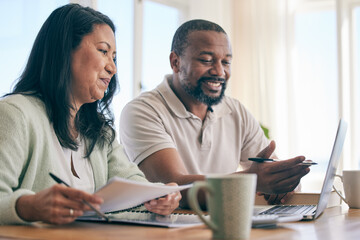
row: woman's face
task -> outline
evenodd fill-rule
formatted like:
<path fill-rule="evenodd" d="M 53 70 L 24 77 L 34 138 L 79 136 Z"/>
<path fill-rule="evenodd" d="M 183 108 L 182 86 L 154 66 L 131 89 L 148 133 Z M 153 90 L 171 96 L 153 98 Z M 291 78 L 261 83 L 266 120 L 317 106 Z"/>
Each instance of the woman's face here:
<path fill-rule="evenodd" d="M 116 54 L 115 38 L 112 30 L 106 23 L 101 25 L 95 25 L 93 32 L 83 37 L 83 38 L 79 46 L 73 51 L 71 67 L 72 77 L 71 85 L 72 89 L 72 95 L 73 99 L 71 101 L 78 110 L 82 104 L 93 102 L 102 98 L 113 76 L 116 72 L 115 60 Z"/>

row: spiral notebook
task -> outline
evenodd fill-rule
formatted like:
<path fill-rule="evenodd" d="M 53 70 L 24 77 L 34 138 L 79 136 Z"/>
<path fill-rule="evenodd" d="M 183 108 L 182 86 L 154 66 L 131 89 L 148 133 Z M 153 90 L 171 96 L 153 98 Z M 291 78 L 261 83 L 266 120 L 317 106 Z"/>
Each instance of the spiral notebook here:
<path fill-rule="evenodd" d="M 203 223 L 196 214 L 178 213 L 173 213 L 166 216 L 160 215 L 146 211 L 125 210 L 111 213 L 106 213 L 106 215 L 109 219 L 109 221 L 95 215 L 89 216 L 82 216 L 76 219 L 79 221 L 92 221 L 99 222 L 122 223 L 144 225 L 172 228 L 187 227 L 202 225 Z"/>

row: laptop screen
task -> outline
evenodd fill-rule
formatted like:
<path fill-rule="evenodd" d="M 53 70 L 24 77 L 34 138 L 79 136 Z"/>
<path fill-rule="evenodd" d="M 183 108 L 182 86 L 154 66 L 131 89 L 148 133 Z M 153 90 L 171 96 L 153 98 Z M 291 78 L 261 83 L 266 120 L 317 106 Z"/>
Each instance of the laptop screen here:
<path fill-rule="evenodd" d="M 315 218 L 317 218 L 323 211 L 326 208 L 332 188 L 337 168 L 345 139 L 347 127 L 347 123 L 342 119 L 340 119 L 335 140 L 328 166 L 321 192 L 316 212 Z"/>

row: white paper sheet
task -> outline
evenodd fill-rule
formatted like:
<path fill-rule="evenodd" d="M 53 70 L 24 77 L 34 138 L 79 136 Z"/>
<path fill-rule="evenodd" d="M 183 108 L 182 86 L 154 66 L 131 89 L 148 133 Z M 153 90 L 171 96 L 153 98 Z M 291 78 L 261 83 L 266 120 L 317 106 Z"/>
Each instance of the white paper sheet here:
<path fill-rule="evenodd" d="M 104 186 L 95 193 L 97 195 L 103 198 L 104 202 L 101 206 L 101 212 L 109 212 L 122 210 L 134 207 L 138 205 L 153 199 L 161 197 L 174 192 L 183 190 L 191 187 L 193 184 L 189 184 L 180 186 L 169 186 L 146 182 L 139 182 L 121 178 L 117 177 L 114 177 Z"/>

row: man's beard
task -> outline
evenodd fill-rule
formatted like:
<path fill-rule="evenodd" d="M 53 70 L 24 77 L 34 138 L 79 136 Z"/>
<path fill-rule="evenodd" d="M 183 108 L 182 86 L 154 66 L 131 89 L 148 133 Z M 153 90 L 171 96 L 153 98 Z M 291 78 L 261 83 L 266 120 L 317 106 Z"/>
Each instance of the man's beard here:
<path fill-rule="evenodd" d="M 186 78 L 181 81 L 180 82 L 186 93 L 193 97 L 198 101 L 210 107 L 219 103 L 220 103 L 224 96 L 225 91 L 226 87 L 226 83 L 225 79 L 221 78 L 207 77 L 201 77 L 197 82 L 197 84 L 194 89 L 190 84 L 188 80 Z M 216 97 L 212 97 L 205 94 L 201 87 L 202 83 L 205 83 L 207 81 L 215 81 L 219 82 L 220 81 L 222 85 L 222 87 L 220 95 Z"/>

